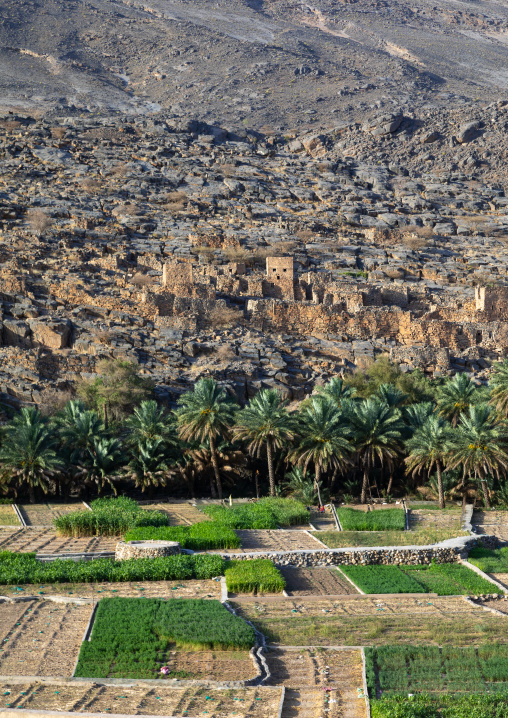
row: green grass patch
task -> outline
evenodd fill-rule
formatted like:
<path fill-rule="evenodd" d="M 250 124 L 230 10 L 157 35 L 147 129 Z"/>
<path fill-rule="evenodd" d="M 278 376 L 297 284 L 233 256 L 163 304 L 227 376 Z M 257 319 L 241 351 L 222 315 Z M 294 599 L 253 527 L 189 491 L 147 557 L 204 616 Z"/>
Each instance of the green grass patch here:
<path fill-rule="evenodd" d="M 497 593 L 503 593 L 496 586 L 479 576 L 466 566 L 458 564 L 432 564 L 428 566 L 395 566 L 389 565 L 341 566 L 341 570 L 362 590 L 367 594 L 398 593 L 436 593 L 440 596 Z"/>
<path fill-rule="evenodd" d="M 267 559 L 254 559 L 252 560 L 236 561 L 231 561 L 226 564 L 225 576 L 228 591 L 235 593 L 280 593 L 285 587 L 286 583 L 284 578 L 271 561 Z"/>
<path fill-rule="evenodd" d="M 368 594 L 399 593 L 424 593 L 425 590 L 422 585 L 399 569 L 397 566 L 387 565 L 376 565 L 358 566 L 355 565 L 351 566 L 340 566 L 341 570 L 363 591 Z"/>
<path fill-rule="evenodd" d="M 339 508 L 337 511 L 341 525 L 344 531 L 403 531 L 405 528 L 405 513 L 403 509 L 382 509 L 365 512 L 360 510 L 349 508 Z"/>
<path fill-rule="evenodd" d="M 103 581 L 114 582 L 149 581 L 197 579 L 207 579 L 224 574 L 225 560 L 216 555 L 179 555 L 149 559 L 130 559 L 123 561 L 116 561 L 112 559 L 96 559 L 92 561 L 74 561 L 70 559 L 60 559 L 45 563 L 36 559 L 35 553 L 22 553 L 0 552 L 0 584 L 13 585 L 63 583 L 86 583 Z"/>
<path fill-rule="evenodd" d="M 75 675 L 79 677 L 102 678 L 110 677 L 125 678 L 155 678 L 160 676 L 160 667 L 165 664 L 168 650 L 173 646 L 196 649 L 231 650 L 249 650 L 255 643 L 255 631 L 241 619 L 231 614 L 219 601 L 198 599 L 173 599 L 167 602 L 160 599 L 106 598 L 100 601 L 90 641 L 82 643 Z"/>
<path fill-rule="evenodd" d="M 167 526 L 169 521 L 167 514 L 160 512 L 143 510 L 135 500 L 124 497 L 97 499 L 91 502 L 91 510 L 77 511 L 57 517 L 52 521 L 59 535 L 76 537 L 102 535 L 107 536 L 124 534 L 127 530 L 136 526 Z"/>
<path fill-rule="evenodd" d="M 365 649 L 367 684 L 370 698 L 406 693 L 466 693 L 508 691 L 508 646 L 497 644 L 487 646 L 474 647 L 436 646 L 422 646 L 406 645 L 369 647 Z"/>
<path fill-rule="evenodd" d="M 440 696 L 416 695 L 411 697 L 407 695 L 390 697 L 377 700 L 371 702 L 371 718 L 508 718 L 508 691 L 497 694 L 447 695 Z"/>
<path fill-rule="evenodd" d="M 400 567 L 404 572 L 415 579 L 424 587 L 426 591 L 436 593 L 440 596 L 495 593 L 502 594 L 502 590 L 477 574 L 466 566 L 454 563 L 442 564 L 433 563 L 429 566 L 406 566 Z"/>
<path fill-rule="evenodd" d="M 363 531 L 322 531 L 313 533 L 317 538 L 331 548 L 393 546 L 431 545 L 455 537 L 469 534 L 460 530 L 446 529 L 432 529 L 428 528 L 406 531 L 372 531 L 367 533 Z"/>
<path fill-rule="evenodd" d="M 215 521 L 205 521 L 188 526 L 136 527 L 128 531 L 125 536 L 125 541 L 144 540 L 159 540 L 178 541 L 183 548 L 198 551 L 217 549 L 231 549 L 240 548 L 241 542 L 234 530 Z"/>
<path fill-rule="evenodd" d="M 275 498 L 268 497 L 253 503 L 249 503 L 226 506 L 213 505 L 205 507 L 203 511 L 215 521 L 232 529 L 275 529 L 279 527 L 308 524 L 310 520 L 310 513 L 303 504 L 293 499 Z"/>
<path fill-rule="evenodd" d="M 475 547 L 469 552 L 468 561 L 487 573 L 504 573 L 508 572 L 508 547 L 493 550 L 481 547 Z"/>

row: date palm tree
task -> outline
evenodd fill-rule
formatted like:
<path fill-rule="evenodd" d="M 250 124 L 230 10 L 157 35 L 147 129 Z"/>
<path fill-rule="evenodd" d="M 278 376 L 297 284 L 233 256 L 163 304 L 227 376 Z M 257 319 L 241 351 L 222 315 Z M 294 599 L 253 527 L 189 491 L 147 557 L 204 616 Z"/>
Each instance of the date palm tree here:
<path fill-rule="evenodd" d="M 456 375 L 439 390 L 437 400 L 437 405 L 439 414 L 451 422 L 452 426 L 456 426 L 461 415 L 464 412 L 474 403 L 474 398 L 476 391 L 475 385 L 465 373 L 456 374 Z"/>
<path fill-rule="evenodd" d="M 408 398 L 408 395 L 404 393 L 394 385 L 389 383 L 383 383 L 378 388 L 375 396 L 381 401 L 393 408 L 400 408 Z"/>
<path fill-rule="evenodd" d="M 160 438 L 143 438 L 131 445 L 129 466 L 132 478 L 134 478 L 136 487 L 141 487 L 142 493 L 147 489 L 151 495 L 153 487 L 164 486 L 166 483 L 166 473 L 169 468 L 167 461 L 167 449 L 164 441 Z"/>
<path fill-rule="evenodd" d="M 133 441 L 162 439 L 164 441 L 169 441 L 173 433 L 172 420 L 162 407 L 161 409 L 155 400 L 146 400 L 141 402 L 139 406 L 134 409 L 132 415 L 128 417 L 125 423 L 126 428 L 130 430 L 130 437 Z"/>
<path fill-rule="evenodd" d="M 87 450 L 93 446 L 94 440 L 105 436 L 105 427 L 99 415 L 93 410 L 87 410 L 82 400 L 70 400 L 61 414 L 54 421 L 69 463 L 78 464 Z"/>
<path fill-rule="evenodd" d="M 492 368 L 493 370 L 492 375 L 490 379 L 489 386 L 491 390 L 490 397 L 490 402 L 501 415 L 508 416 L 508 359 L 505 359 L 503 362 L 494 364 Z"/>
<path fill-rule="evenodd" d="M 221 437 L 227 439 L 231 433 L 231 428 L 234 422 L 235 406 L 227 397 L 225 392 L 213 378 L 202 378 L 195 385 L 193 391 L 184 394 L 179 398 L 176 414 L 180 438 L 187 441 L 209 442 L 213 468 L 220 501 L 222 498 L 222 487 L 217 456 L 216 443 Z"/>
<path fill-rule="evenodd" d="M 498 479 L 508 472 L 508 454 L 506 450 L 506 425 L 499 421 L 492 408 L 485 404 L 477 406 L 470 406 L 467 414 L 463 414 L 454 434 L 450 452 L 449 465 L 452 469 L 462 467 L 463 477 L 468 476 L 470 480 L 474 479 L 481 487 L 486 507 L 490 509 L 490 498 L 487 477 L 494 474 Z"/>
<path fill-rule="evenodd" d="M 0 463 L 12 477 L 17 479 L 28 487 L 30 503 L 35 503 L 35 489 L 40 488 L 47 494 L 49 480 L 62 468 L 63 464 L 56 451 L 56 441 L 53 433 L 46 424 L 39 411 L 33 408 L 23 408 L 20 414 L 13 419 L 4 429 L 3 443 L 0 449 Z"/>
<path fill-rule="evenodd" d="M 445 504 L 442 472 L 449 457 L 452 438 L 452 431 L 450 425 L 439 416 L 434 415 L 428 417 L 424 424 L 416 430 L 412 437 L 406 443 L 406 448 L 408 455 L 405 460 L 407 468 L 406 472 L 415 476 L 424 472 L 430 477 L 431 473 L 435 470 L 437 475 L 439 507 L 444 508 Z"/>
<path fill-rule="evenodd" d="M 435 406 L 432 402 L 419 402 L 403 407 L 403 415 L 408 431 L 409 436 L 411 435 L 425 424 L 430 416 L 434 414 Z"/>
<path fill-rule="evenodd" d="M 270 495 L 275 497 L 274 451 L 281 449 L 294 438 L 296 429 L 295 417 L 287 412 L 287 401 L 283 401 L 277 391 L 273 389 L 264 389 L 259 391 L 237 415 L 234 431 L 235 438 L 246 442 L 249 453 L 253 456 L 260 456 L 264 448 L 266 452 L 270 489 Z"/>
<path fill-rule="evenodd" d="M 348 400 L 352 398 L 356 390 L 345 384 L 344 380 L 340 377 L 333 377 L 328 383 L 323 386 L 318 387 L 316 393 L 318 396 L 322 396 L 329 400 L 339 408 L 340 408 L 344 400 Z"/>
<path fill-rule="evenodd" d="M 354 405 L 349 416 L 352 432 L 351 440 L 357 457 L 363 472 L 361 502 L 365 503 L 367 499 L 367 492 L 369 488 L 369 475 L 378 459 L 382 466 L 386 464 L 391 472 L 393 471 L 394 463 L 401 449 L 404 427 L 400 410 L 392 408 L 375 398 L 371 398 Z"/>
<path fill-rule="evenodd" d="M 316 396 L 300 411 L 296 446 L 290 455 L 290 460 L 297 466 L 302 467 L 305 474 L 310 463 L 314 465 L 315 474 L 314 481 L 319 502 L 321 506 L 320 481 L 322 472 L 327 470 L 329 466 L 343 468 L 349 463 L 349 457 L 352 452 L 351 444 L 346 436 L 347 426 L 343 415 L 331 401 L 321 396 Z"/>
<path fill-rule="evenodd" d="M 97 485 L 99 494 L 107 484 L 113 489 L 115 495 L 117 495 L 117 490 L 114 483 L 114 479 L 123 463 L 125 459 L 121 444 L 117 439 L 103 437 L 94 439 L 92 447 L 88 448 L 83 461 L 84 474 L 88 476 L 91 481 Z"/>

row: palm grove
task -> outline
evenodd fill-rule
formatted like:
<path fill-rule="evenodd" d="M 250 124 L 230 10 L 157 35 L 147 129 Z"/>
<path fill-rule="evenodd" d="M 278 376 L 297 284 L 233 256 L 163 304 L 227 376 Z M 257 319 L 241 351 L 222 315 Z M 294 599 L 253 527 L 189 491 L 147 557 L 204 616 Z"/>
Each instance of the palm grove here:
<path fill-rule="evenodd" d="M 84 497 L 135 487 L 151 496 L 155 489 L 170 494 L 223 496 L 224 491 L 240 494 L 269 491 L 270 495 L 289 494 L 308 503 L 321 503 L 332 495 L 346 501 L 411 492 L 422 486 L 444 506 L 446 494 L 456 497 L 474 490 L 488 508 L 493 500 L 507 504 L 508 496 L 505 480 L 508 470 L 508 360 L 494 366 L 489 386 L 477 387 L 465 373 L 446 380 L 429 380 L 419 372 L 405 374 L 384 358 L 373 363 L 366 371 L 332 379 L 298 405 L 289 406 L 274 389 L 262 389 L 242 407 L 212 378 L 199 379 L 192 390 L 181 395 L 172 411 L 151 399 L 152 385 L 137 375 L 135 366 L 124 362 L 105 362 L 96 381 L 78 386 L 78 396 L 48 417 L 35 408 L 24 408 L 2 426 L 0 440 L 0 487 L 6 496 L 28 496 L 30 501 L 49 493 L 66 499 L 72 492 Z"/>

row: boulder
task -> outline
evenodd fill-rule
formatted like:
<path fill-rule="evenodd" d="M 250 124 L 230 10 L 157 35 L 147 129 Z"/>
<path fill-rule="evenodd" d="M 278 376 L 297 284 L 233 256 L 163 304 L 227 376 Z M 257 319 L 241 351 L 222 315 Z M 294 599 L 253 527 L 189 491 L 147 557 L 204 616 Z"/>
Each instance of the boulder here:
<path fill-rule="evenodd" d="M 34 346 L 41 346 L 52 349 L 62 349 L 69 346 L 72 326 L 70 321 L 62 319 L 56 319 L 49 317 L 28 320 L 29 325 L 32 332 L 32 342 Z"/>

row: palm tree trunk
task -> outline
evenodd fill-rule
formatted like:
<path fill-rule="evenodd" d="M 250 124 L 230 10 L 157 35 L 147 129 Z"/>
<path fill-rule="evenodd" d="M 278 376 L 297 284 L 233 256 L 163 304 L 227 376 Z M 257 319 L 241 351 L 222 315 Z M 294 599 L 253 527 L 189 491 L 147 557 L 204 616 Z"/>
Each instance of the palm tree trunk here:
<path fill-rule="evenodd" d="M 438 484 L 438 488 L 439 508 L 441 509 L 445 508 L 444 490 L 443 486 L 442 471 L 440 462 L 438 461 L 436 465 L 437 476 Z"/>
<path fill-rule="evenodd" d="M 485 477 L 480 478 L 482 490 L 484 497 L 485 506 L 488 510 L 489 509 L 491 508 L 489 492 L 488 485 L 486 480 Z"/>
<path fill-rule="evenodd" d="M 331 494 L 334 488 L 338 474 L 339 468 L 337 464 L 334 469 L 330 483 L 330 494 Z"/>
<path fill-rule="evenodd" d="M 275 480 L 273 462 L 273 458 L 272 445 L 270 439 L 267 439 L 266 449 L 267 451 L 267 458 L 269 478 L 270 488 L 270 495 L 275 497 Z"/>
<path fill-rule="evenodd" d="M 362 487 L 361 498 L 361 503 L 363 504 L 367 502 L 367 492 L 369 485 L 369 463 L 367 459 L 365 461 Z"/>
<path fill-rule="evenodd" d="M 393 483 L 393 469 L 390 473 L 389 482 L 388 481 L 387 491 L 387 495 L 390 495 Z"/>
<path fill-rule="evenodd" d="M 318 462 L 315 462 L 315 485 L 318 496 L 319 505 L 321 508 L 322 504 L 323 506 L 320 492 L 320 472 L 321 468 Z"/>
<path fill-rule="evenodd" d="M 31 504 L 35 504 L 35 493 L 34 488 L 31 482 L 30 481 L 28 485 L 29 493 L 29 501 Z"/>
<path fill-rule="evenodd" d="M 221 502 L 223 495 L 222 486 L 219 469 L 215 444 L 212 436 L 210 434 L 209 439 L 211 456 L 218 492 L 218 497 Z"/>

